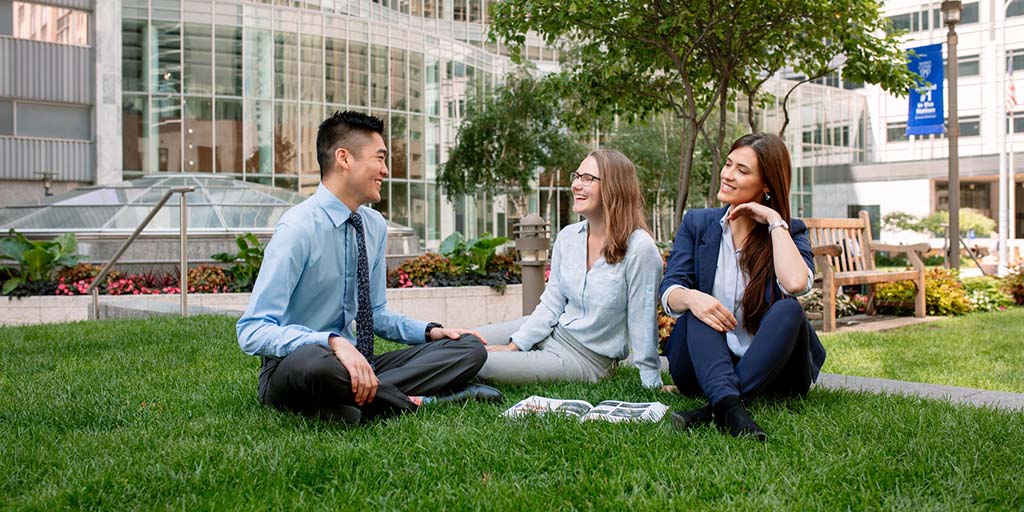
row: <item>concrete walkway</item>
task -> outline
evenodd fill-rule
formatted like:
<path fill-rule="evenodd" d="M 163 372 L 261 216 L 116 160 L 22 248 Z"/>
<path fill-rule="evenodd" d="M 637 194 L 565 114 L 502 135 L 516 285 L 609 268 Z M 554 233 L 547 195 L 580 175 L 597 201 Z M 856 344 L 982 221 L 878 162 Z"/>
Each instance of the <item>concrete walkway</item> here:
<path fill-rule="evenodd" d="M 940 385 L 873 378 L 821 373 L 815 386 L 827 389 L 869 392 L 873 393 L 912 396 L 947 401 L 957 404 L 962 404 L 1012 410 L 1024 410 L 1024 394 Z"/>

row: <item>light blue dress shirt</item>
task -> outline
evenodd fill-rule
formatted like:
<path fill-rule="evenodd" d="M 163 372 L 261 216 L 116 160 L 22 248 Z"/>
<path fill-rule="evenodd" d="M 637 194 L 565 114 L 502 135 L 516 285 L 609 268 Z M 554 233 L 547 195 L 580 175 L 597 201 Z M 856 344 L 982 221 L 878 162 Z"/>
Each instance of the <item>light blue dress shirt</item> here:
<path fill-rule="evenodd" d="M 719 250 L 712 295 L 733 314 L 737 321 L 737 328 L 726 332 L 726 342 L 731 352 L 738 357 L 742 357 L 752 343 L 753 335 L 743 327 L 742 296 L 749 282 L 749 276 L 740 266 L 741 251 L 736 249 L 728 220 L 730 207 L 719 221 L 723 232 Z M 668 307 L 668 296 L 675 289 L 684 287 L 676 285 L 667 289 L 662 296 L 662 305 L 665 312 L 672 317 L 679 317 L 682 312 L 675 312 Z M 809 292 L 813 284 L 813 273 L 808 267 L 808 280 L 805 289 L 795 295 L 791 295 L 776 281 L 783 293 L 790 296 L 799 296 Z"/>
<path fill-rule="evenodd" d="M 355 345 L 354 322 L 357 313 L 356 244 L 354 227 L 348 222 L 351 210 L 321 184 L 312 196 L 291 209 L 282 216 L 265 251 L 264 259 L 247 309 L 236 325 L 239 346 L 246 354 L 282 357 L 307 344 L 327 345 L 330 336 L 342 336 Z M 375 333 L 383 338 L 408 344 L 424 344 L 427 322 L 413 320 L 387 310 L 385 256 L 387 227 L 385 219 L 375 210 L 362 206 L 358 210 L 363 220 L 367 255 L 370 266 L 370 296 L 373 312 Z"/>
<path fill-rule="evenodd" d="M 549 279 L 539 304 L 523 325 L 512 336 L 512 342 L 525 352 L 549 336 L 559 323 L 573 338 L 595 353 L 618 360 L 626 358 L 632 347 L 633 361 L 639 369 L 642 383 L 648 388 L 662 385 L 657 340 L 657 290 L 662 276 L 663 262 L 654 240 L 646 231 L 636 230 L 629 236 L 625 258 L 617 264 L 608 264 L 602 255 L 587 271 L 587 221 L 566 226 L 559 234 L 553 248 Z"/>

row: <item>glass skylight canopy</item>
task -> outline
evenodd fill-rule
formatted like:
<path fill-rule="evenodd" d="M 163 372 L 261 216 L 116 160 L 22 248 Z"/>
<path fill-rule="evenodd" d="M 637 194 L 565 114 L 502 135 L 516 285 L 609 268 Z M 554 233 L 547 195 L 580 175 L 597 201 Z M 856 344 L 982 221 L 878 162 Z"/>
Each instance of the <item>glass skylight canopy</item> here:
<path fill-rule="evenodd" d="M 272 232 L 279 218 L 291 207 L 306 199 L 304 195 L 282 189 L 206 174 L 174 174 L 149 175 L 138 179 L 100 186 L 88 186 L 63 194 L 43 198 L 37 202 L 0 208 L 0 231 L 5 232 L 12 228 L 20 232 L 131 233 L 170 187 L 194 186 L 196 191 L 186 194 L 189 232 Z M 144 232 L 178 231 L 180 220 L 180 195 L 174 194 L 148 225 Z"/>

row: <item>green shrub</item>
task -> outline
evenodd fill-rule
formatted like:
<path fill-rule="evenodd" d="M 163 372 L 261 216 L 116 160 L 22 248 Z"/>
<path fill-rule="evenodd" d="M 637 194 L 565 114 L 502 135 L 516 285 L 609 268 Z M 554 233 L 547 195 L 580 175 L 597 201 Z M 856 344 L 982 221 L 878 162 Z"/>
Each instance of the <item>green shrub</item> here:
<path fill-rule="evenodd" d="M 236 241 L 239 251 L 234 254 L 225 252 L 212 255 L 213 260 L 225 263 L 234 263 L 227 271 L 231 278 L 229 289 L 235 292 L 247 292 L 251 291 L 256 279 L 263 260 L 265 247 L 252 232 L 237 237 Z"/>
<path fill-rule="evenodd" d="M 990 276 L 980 276 L 978 277 L 966 278 L 962 280 L 965 290 L 972 305 L 972 311 L 996 311 L 1003 310 L 1014 304 L 1014 298 L 1003 290 L 1003 282 L 998 278 Z"/>
<path fill-rule="evenodd" d="M 189 292 L 208 293 L 227 292 L 231 281 L 225 271 L 218 266 L 210 265 L 198 265 L 188 270 L 188 286 Z"/>
<path fill-rule="evenodd" d="M 488 266 L 498 247 L 507 242 L 507 237 L 492 237 L 489 233 L 485 233 L 475 240 L 466 241 L 461 233 L 455 232 L 443 240 L 439 248 L 439 252 L 446 257 L 459 269 L 460 273 L 473 272 L 482 276 L 488 274 Z"/>
<path fill-rule="evenodd" d="M 1019 267 L 1017 270 L 1007 276 L 1003 281 L 1003 290 L 1012 297 L 1016 304 L 1020 305 L 1024 305 L 1024 267 Z"/>
<path fill-rule="evenodd" d="M 0 260 L 8 259 L 17 263 L 17 269 L 0 266 L 0 275 L 5 278 L 0 294 L 7 295 L 37 294 L 41 290 L 50 295 L 56 288 L 55 272 L 62 267 L 70 267 L 78 264 L 77 243 L 74 233 L 66 233 L 48 241 L 33 241 L 11 229 L 7 237 L 0 239 Z M 18 288 L 23 288 L 22 293 L 13 293 Z"/>
<path fill-rule="evenodd" d="M 962 283 L 958 279 L 956 273 L 947 269 L 935 268 L 927 271 L 925 275 L 926 301 L 926 308 L 927 314 L 940 316 L 959 315 L 971 312 L 971 303 Z M 880 284 L 876 289 L 876 298 L 880 312 L 905 315 L 913 314 L 916 289 L 914 282 L 910 280 Z"/>
<path fill-rule="evenodd" d="M 859 295 L 849 295 L 841 292 L 836 295 L 836 317 L 851 316 L 863 312 L 865 307 L 865 301 L 863 297 Z M 823 293 L 821 289 L 815 288 L 808 293 L 797 298 L 800 303 L 806 312 L 819 312 L 823 311 Z"/>
<path fill-rule="evenodd" d="M 405 261 L 388 274 L 388 286 L 393 288 L 420 287 L 428 286 L 430 282 L 436 275 L 454 272 L 454 267 L 447 258 L 436 253 L 427 253 Z"/>

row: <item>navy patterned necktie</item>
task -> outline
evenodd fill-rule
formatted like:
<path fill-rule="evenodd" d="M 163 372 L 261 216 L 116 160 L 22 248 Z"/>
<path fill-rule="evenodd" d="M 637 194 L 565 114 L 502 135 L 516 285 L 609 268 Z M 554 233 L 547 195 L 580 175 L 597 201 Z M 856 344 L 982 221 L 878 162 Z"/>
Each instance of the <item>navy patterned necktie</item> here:
<path fill-rule="evenodd" d="M 358 306 L 356 320 L 357 349 L 373 367 L 374 343 L 374 334 L 373 317 L 370 299 L 369 267 L 363 225 L 361 217 L 358 213 L 354 212 L 349 216 L 349 221 L 355 230 L 358 251 L 357 260 L 357 300 Z"/>

